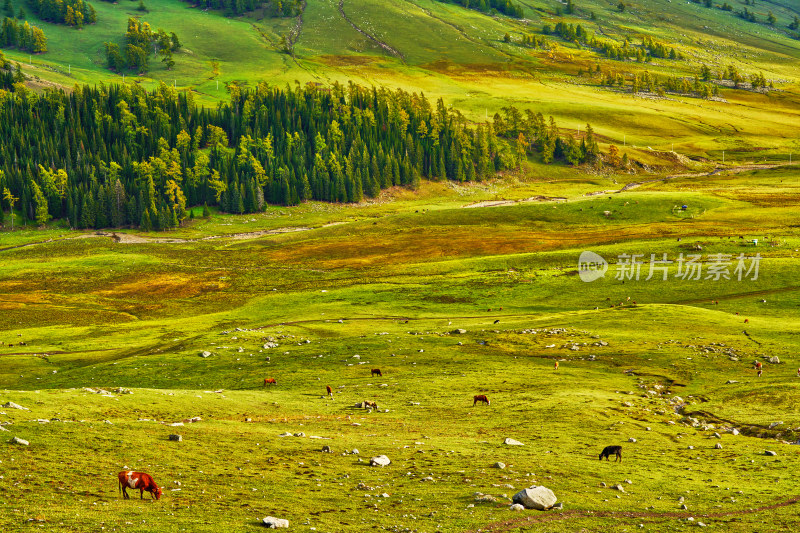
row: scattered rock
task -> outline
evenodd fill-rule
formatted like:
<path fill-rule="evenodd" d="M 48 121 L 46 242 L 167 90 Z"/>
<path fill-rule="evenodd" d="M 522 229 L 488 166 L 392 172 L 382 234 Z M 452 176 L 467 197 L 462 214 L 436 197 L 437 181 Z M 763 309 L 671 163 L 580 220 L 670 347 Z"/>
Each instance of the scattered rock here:
<path fill-rule="evenodd" d="M 384 455 L 379 455 L 381 456 L 374 457 L 370 459 L 370 466 L 378 466 L 383 467 L 389 465 L 391 462 L 388 457 Z"/>
<path fill-rule="evenodd" d="M 628 442 L 632 443 L 636 443 L 637 441 L 636 439 L 631 437 L 631 438 L 628 439 Z"/>
<path fill-rule="evenodd" d="M 624 487 L 620 484 L 616 484 L 611 486 L 612 489 L 625 493 Z"/>
<path fill-rule="evenodd" d="M 722 447 L 721 443 L 716 443 L 714 447 L 716 449 L 722 449 Z"/>
<path fill-rule="evenodd" d="M 777 456 L 777 454 L 775 451 L 767 450 L 764 453 L 765 456 Z"/>
<path fill-rule="evenodd" d="M 506 467 L 507 466 L 503 463 L 501 462 L 497 462 L 492 466 L 495 468 L 501 469 L 505 469 Z"/>
<path fill-rule="evenodd" d="M 543 486 L 533 486 L 522 490 L 515 494 L 511 500 L 515 503 L 522 504 L 525 508 L 541 510 L 546 510 L 551 508 L 556 504 L 557 499 L 554 493 L 549 489 Z"/>
<path fill-rule="evenodd" d="M 324 453 L 332 453 L 330 446 L 326 445 L 324 446 L 323 446 L 321 451 Z"/>
<path fill-rule="evenodd" d="M 171 441 L 181 442 L 182 440 L 182 436 L 177 434 L 171 434 L 168 436 L 168 440 Z"/>
<path fill-rule="evenodd" d="M 202 351 L 200 354 L 201 357 L 206 358 L 212 355 L 211 352 L 207 351 Z"/>
<path fill-rule="evenodd" d="M 29 441 L 22 439 L 19 438 L 15 436 L 11 439 L 10 443 L 13 444 L 28 446 L 30 445 Z"/>
<path fill-rule="evenodd" d="M 780 360 L 778 356 L 772 356 L 769 358 L 769 362 L 773 364 L 779 364 L 780 362 Z"/>
<path fill-rule="evenodd" d="M 22 410 L 31 410 L 27 408 L 15 403 L 9 401 L 5 404 L 2 405 L 3 408 L 10 408 Z"/>
<path fill-rule="evenodd" d="M 451 330 L 451 334 L 466 334 L 467 332 L 467 330 L 459 328 L 452 331 Z"/>
<path fill-rule="evenodd" d="M 288 528 L 289 524 L 288 520 L 268 516 L 263 519 L 263 523 L 266 527 L 271 528 Z"/>
<path fill-rule="evenodd" d="M 510 438 L 506 438 L 503 443 L 507 445 L 519 446 L 523 446 L 524 444 L 514 439 Z"/>
<path fill-rule="evenodd" d="M 554 505 L 553 505 L 552 509 L 556 509 L 559 510 L 563 509 L 563 502 L 559 502 Z"/>
<path fill-rule="evenodd" d="M 734 435 L 739 435 L 739 430 L 735 428 L 734 427 L 731 431 L 731 434 Z"/>
<path fill-rule="evenodd" d="M 520 511 L 525 509 L 526 508 L 522 505 L 517 503 L 513 504 L 509 507 L 509 510 L 514 511 Z"/>

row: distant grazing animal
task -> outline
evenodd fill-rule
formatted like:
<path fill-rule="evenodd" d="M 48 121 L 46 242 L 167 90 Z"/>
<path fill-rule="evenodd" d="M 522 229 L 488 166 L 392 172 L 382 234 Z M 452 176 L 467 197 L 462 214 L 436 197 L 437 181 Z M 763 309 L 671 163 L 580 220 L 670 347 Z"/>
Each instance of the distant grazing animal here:
<path fill-rule="evenodd" d="M 555 361 L 554 368 L 556 370 L 558 370 L 559 366 L 559 362 L 557 361 Z"/>
<path fill-rule="evenodd" d="M 487 311 L 490 312 L 493 310 L 490 308 L 488 308 Z"/>
<path fill-rule="evenodd" d="M 618 446 L 609 446 L 605 447 L 599 456 L 599 460 L 606 458 L 607 462 L 609 460 L 609 456 L 616 455 L 615 462 L 620 461 L 621 463 L 622 457 L 622 447 L 617 445 Z"/>
<path fill-rule="evenodd" d="M 273 378 L 265 378 L 264 380 L 264 384 L 265 388 L 268 384 L 276 384 L 276 380 Z"/>
<path fill-rule="evenodd" d="M 749 323 L 749 319 L 745 319 L 744 322 L 745 323 Z"/>
<path fill-rule="evenodd" d="M 362 403 L 364 404 L 364 408 L 370 408 L 377 409 L 377 403 L 373 401 L 366 400 Z"/>
<path fill-rule="evenodd" d="M 761 370 L 763 365 L 762 364 L 759 360 L 755 365 L 755 369 L 760 370 Z"/>
<path fill-rule="evenodd" d="M 331 387 L 330 386 L 326 386 L 327 394 L 332 397 L 333 396 L 332 392 L 333 392 Z"/>
<path fill-rule="evenodd" d="M 382 373 L 381 370 L 376 368 L 371 370 L 371 376 L 377 375 L 382 377 Z"/>
<path fill-rule="evenodd" d="M 143 492 L 146 491 L 150 492 L 152 498 L 159 500 L 162 494 L 162 489 L 157 485 L 149 474 L 141 472 L 129 471 L 121 471 L 118 475 L 120 491 L 122 492 L 124 499 L 129 499 L 126 489 L 140 490 L 140 499 L 143 499 Z"/>
<path fill-rule="evenodd" d="M 473 406 L 474 406 L 479 402 L 486 403 L 484 404 L 490 405 L 490 400 L 484 395 L 475 395 L 474 397 L 474 401 Z"/>

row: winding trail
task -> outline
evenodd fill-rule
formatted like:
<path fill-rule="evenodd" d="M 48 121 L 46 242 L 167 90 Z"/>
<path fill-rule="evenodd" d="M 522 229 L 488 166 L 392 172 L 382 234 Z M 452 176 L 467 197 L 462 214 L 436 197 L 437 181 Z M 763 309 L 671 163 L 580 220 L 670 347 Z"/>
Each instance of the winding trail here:
<path fill-rule="evenodd" d="M 403 0 L 406 2 L 416 7 L 428 16 L 450 27 L 468 41 L 476 45 L 483 46 L 487 46 L 504 56 L 512 60 L 519 58 L 501 49 L 489 41 L 485 41 L 471 36 L 464 31 L 461 27 L 451 22 L 436 15 L 432 12 L 411 0 Z"/>
<path fill-rule="evenodd" d="M 397 57 L 404 63 L 406 62 L 404 55 L 399 51 L 356 25 L 346 14 L 344 10 L 344 0 L 339 0 L 338 9 L 342 17 L 357 31 L 387 51 L 388 53 Z"/>
<path fill-rule="evenodd" d="M 466 533 L 491 532 L 503 532 L 512 531 L 533 524 L 549 522 L 562 521 L 579 518 L 609 518 L 613 519 L 650 518 L 677 519 L 693 517 L 697 520 L 699 518 L 706 518 L 710 519 L 731 516 L 750 514 L 773 510 L 795 504 L 800 501 L 800 496 L 794 496 L 786 500 L 764 506 L 739 510 L 707 513 L 701 513 L 684 511 L 680 512 L 649 512 L 627 511 L 593 511 L 573 510 L 561 512 L 538 513 L 535 515 L 489 524 L 478 529 L 469 531 Z"/>
<path fill-rule="evenodd" d="M 723 172 L 738 173 L 753 170 L 771 169 L 786 165 L 778 164 L 751 164 L 732 167 L 718 167 L 709 172 L 691 173 L 687 173 L 677 174 L 655 179 L 638 182 L 633 182 L 626 185 L 619 190 L 614 192 L 619 193 L 634 189 L 647 184 L 661 182 L 681 178 L 704 177 L 713 176 Z"/>

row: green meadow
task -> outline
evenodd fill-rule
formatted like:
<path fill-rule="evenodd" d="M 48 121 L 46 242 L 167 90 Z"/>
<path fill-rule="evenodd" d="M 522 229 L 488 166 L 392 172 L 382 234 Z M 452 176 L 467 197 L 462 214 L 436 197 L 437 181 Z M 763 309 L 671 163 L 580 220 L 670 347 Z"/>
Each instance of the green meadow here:
<path fill-rule="evenodd" d="M 428 182 L 418 192 L 386 190 L 378 201 L 352 206 L 312 203 L 242 216 L 211 214 L 170 233 L 100 235 L 31 228 L 1 234 L 0 403 L 13 402 L 30 410 L 2 407 L 3 441 L 19 436 L 31 445 L 2 444 L 1 525 L 6 532 L 50 528 L 68 531 L 255 531 L 265 515 L 289 519 L 291 529 L 306 531 L 473 531 L 680 530 L 700 522 L 723 531 L 792 531 L 800 419 L 797 372 L 800 239 L 796 226 L 796 170 L 789 167 L 655 182 L 626 192 L 584 196 L 596 183 L 541 182 L 523 175 L 455 188 Z M 120 499 L 115 473 L 125 468 L 150 472 L 165 491 L 159 502 Z M 547 512 L 507 510 L 514 492 L 535 484 L 551 488 L 565 508 Z M 700 280 L 681 279 L 675 262 L 647 279 L 651 253 L 671 259 L 699 253 L 704 269 Z M 611 263 L 605 278 L 589 283 L 579 280 L 577 260 L 583 250 L 593 250 Z M 617 279 L 621 254 L 644 254 L 640 278 Z M 523 199 L 543 189 L 567 199 L 464 208 L 498 198 Z M 730 254 L 729 279 L 706 279 L 712 254 Z M 758 252 L 760 270 L 736 280 L 736 257 L 743 253 L 749 267 Z M 596 460 L 603 446 L 623 445 L 623 463 Z M 370 457 L 388 455 L 387 467 L 369 467 Z M 488 395 L 491 406 L 469 404 L 475 394 Z M 355 407 L 365 400 L 378 402 L 375 410 Z M 756 360 L 765 364 L 760 378 L 752 367 Z M 503 445 L 505 437 L 525 445 Z"/>
<path fill-rule="evenodd" d="M 423 182 L 418 191 L 394 187 L 357 205 L 306 202 L 296 207 L 268 206 L 260 214 L 234 215 L 192 207 L 192 218 L 173 231 L 72 231 L 60 220 L 38 228 L 6 212 L 0 232 L 0 531 L 149 532 L 257 531 L 266 515 L 289 519 L 291 530 L 308 532 L 679 531 L 704 526 L 726 532 L 795 531 L 799 494 L 793 473 L 800 467 L 800 281 L 800 175 L 795 164 L 800 150 L 799 42 L 787 27 L 798 13 L 793 0 L 758 2 L 756 25 L 719 6 L 664 0 L 615 1 L 577 0 L 572 15 L 556 0 L 519 0 L 525 19 L 492 16 L 436 0 L 307 0 L 299 18 L 229 17 L 176 0 L 145 0 L 146 14 L 131 0 L 93 3 L 99 23 L 77 30 L 27 18 L 45 30 L 49 51 L 38 56 L 4 49 L 34 91 L 85 84 L 173 85 L 209 107 L 229 98 L 228 86 L 356 83 L 422 92 L 459 110 L 473 123 L 487 122 L 509 105 L 554 117 L 563 132 L 593 126 L 605 154 L 613 144 L 634 163 L 629 171 L 524 162 L 521 168 L 479 183 Z M 765 92 L 720 86 L 720 97 L 633 95 L 627 87 L 601 87 L 595 69 L 630 80 L 643 74 L 693 79 L 703 66 L 763 75 L 774 86 Z M 182 44 L 171 71 L 155 59 L 145 75 L 113 73 L 105 66 L 104 42 L 122 42 L 129 16 L 178 35 Z M 561 21 L 581 25 L 602 39 L 638 45 L 645 36 L 675 48 L 682 60 L 618 61 L 550 34 L 542 47 L 523 47 L 519 41 Z M 160 501 L 122 500 L 115 475 L 126 468 L 150 473 L 165 491 Z M 534 484 L 551 488 L 564 508 L 544 512 L 509 510 L 513 494 Z M 577 259 L 590 250 L 609 262 L 605 277 L 584 283 Z M 597 461 L 607 445 L 622 445 L 623 462 Z M 684 270 L 690 256 L 698 256 L 700 274 L 691 280 Z M 371 457 L 389 456 L 388 467 L 369 466 Z M 624 263 L 633 255 L 642 263 L 632 271 Z M 469 404 L 482 393 L 492 404 Z M 282 44 L 292 34 L 291 54 Z"/>

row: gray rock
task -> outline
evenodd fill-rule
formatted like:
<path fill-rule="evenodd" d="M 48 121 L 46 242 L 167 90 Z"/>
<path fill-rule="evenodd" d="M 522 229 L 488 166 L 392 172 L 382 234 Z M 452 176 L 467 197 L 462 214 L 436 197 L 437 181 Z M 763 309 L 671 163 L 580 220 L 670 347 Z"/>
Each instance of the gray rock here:
<path fill-rule="evenodd" d="M 523 446 L 524 444 L 514 439 L 510 438 L 506 438 L 503 443 L 507 445 L 519 446 Z"/>
<path fill-rule="evenodd" d="M 720 439 L 721 437 L 721 435 L 717 432 L 716 432 L 712 435 L 716 438 Z"/>
<path fill-rule="evenodd" d="M 451 334 L 466 334 L 467 332 L 467 330 L 459 328 L 452 331 L 451 330 Z"/>
<path fill-rule="evenodd" d="M 2 405 L 3 408 L 10 408 L 22 410 L 31 410 L 27 408 L 15 403 L 9 401 L 5 404 Z"/>
<path fill-rule="evenodd" d="M 350 454 L 359 455 L 359 453 L 360 453 L 358 449 L 354 449 L 350 452 L 352 453 Z"/>
<path fill-rule="evenodd" d="M 181 442 L 182 440 L 182 436 L 177 434 L 171 434 L 168 436 L 168 440 L 170 441 L 174 441 Z"/>
<path fill-rule="evenodd" d="M 553 505 L 552 509 L 557 509 L 559 510 L 563 509 L 563 502 L 559 502 L 554 505 Z"/>
<path fill-rule="evenodd" d="M 526 508 L 522 505 L 517 503 L 513 504 L 509 507 L 509 510 L 516 511 L 520 511 L 525 509 Z"/>
<path fill-rule="evenodd" d="M 11 439 L 10 443 L 13 444 L 28 446 L 30 445 L 29 441 L 22 439 L 19 438 L 15 436 Z"/>
<path fill-rule="evenodd" d="M 324 453 L 332 453 L 330 446 L 326 445 L 324 446 L 323 446 L 321 451 Z"/>
<path fill-rule="evenodd" d="M 301 432 L 299 432 L 294 434 L 295 437 L 304 437 L 306 436 L 305 433 Z"/>
<path fill-rule="evenodd" d="M 496 462 L 493 466 L 495 468 L 501 469 L 505 469 L 506 467 L 505 463 L 500 462 Z"/>
<path fill-rule="evenodd" d="M 266 527 L 271 528 L 288 528 L 289 524 L 288 520 L 268 516 L 263 519 L 263 523 Z"/>
<path fill-rule="evenodd" d="M 720 443 L 716 443 L 714 447 L 716 449 L 722 449 L 722 445 Z"/>
<path fill-rule="evenodd" d="M 731 431 L 731 434 L 734 435 L 739 435 L 739 430 L 735 428 L 734 427 Z"/>
<path fill-rule="evenodd" d="M 620 484 L 616 484 L 611 487 L 613 489 L 624 493 L 625 491 L 624 487 Z"/>
<path fill-rule="evenodd" d="M 631 437 L 631 438 L 628 439 L 628 442 L 632 443 L 636 443 L 637 441 L 636 439 Z"/>
<path fill-rule="evenodd" d="M 391 462 L 388 457 L 384 455 L 380 455 L 370 459 L 370 466 L 378 466 L 383 467 L 389 465 Z"/>
<path fill-rule="evenodd" d="M 201 357 L 206 358 L 212 355 L 211 352 L 207 351 L 204 351 L 200 353 L 200 355 Z"/>
<path fill-rule="evenodd" d="M 543 486 L 533 486 L 522 490 L 515 494 L 511 500 L 515 503 L 522 504 L 525 508 L 541 510 L 546 510 L 551 508 L 556 504 L 557 499 L 554 493 L 549 489 Z"/>
<path fill-rule="evenodd" d="M 780 362 L 780 360 L 778 356 L 772 356 L 769 358 L 769 362 L 773 364 L 779 364 Z"/>
<path fill-rule="evenodd" d="M 777 454 L 775 451 L 767 450 L 764 453 L 765 456 L 777 456 Z"/>

